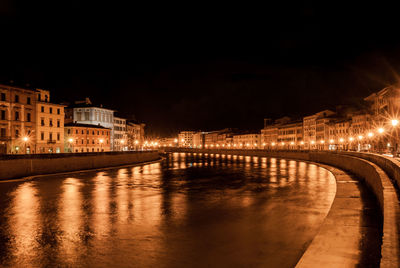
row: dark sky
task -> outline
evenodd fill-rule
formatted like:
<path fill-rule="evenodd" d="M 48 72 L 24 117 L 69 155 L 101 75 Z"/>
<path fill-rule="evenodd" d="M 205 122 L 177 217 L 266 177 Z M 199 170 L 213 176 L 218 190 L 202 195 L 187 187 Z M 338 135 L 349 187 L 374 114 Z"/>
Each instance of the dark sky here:
<path fill-rule="evenodd" d="M 80 1 L 52 1 L 58 3 L 25 3 L 17 1 L 1 1 L 0 8 L 1 37 L 0 78 L 3 83 L 13 80 L 15 84 L 51 89 L 53 101 L 71 101 L 89 96 L 93 102 L 118 110 L 123 115 L 131 114 L 148 125 L 148 132 L 154 135 L 168 135 L 184 129 L 209 130 L 231 127 L 246 129 L 262 129 L 264 116 L 275 118 L 286 115 L 298 117 L 341 104 L 355 104 L 372 92 L 397 81 L 400 61 L 400 38 L 397 8 L 383 4 L 318 3 L 323 1 L 283 1 L 279 4 L 261 6 L 206 3 L 178 4 L 149 2 L 147 6 L 135 4 L 128 6 L 115 1 L 82 5 Z"/>

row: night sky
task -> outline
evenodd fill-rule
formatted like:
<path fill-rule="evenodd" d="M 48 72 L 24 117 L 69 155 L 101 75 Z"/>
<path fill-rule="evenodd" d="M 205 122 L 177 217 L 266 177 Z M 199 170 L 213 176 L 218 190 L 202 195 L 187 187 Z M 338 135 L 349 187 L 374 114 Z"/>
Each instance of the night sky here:
<path fill-rule="evenodd" d="M 400 69 L 400 35 L 397 9 L 388 5 L 326 4 L 310 1 L 283 2 L 278 5 L 249 6 L 226 4 L 165 4 L 161 6 L 155 2 L 144 5 L 125 5 L 115 2 L 82 6 L 81 1 L 49 3 L 0 1 L 1 42 L 0 80 L 4 83 L 14 80 L 14 84 L 49 89 L 54 102 L 71 101 L 90 97 L 93 103 L 116 109 L 122 117 L 132 115 L 148 125 L 147 132 L 152 135 L 172 135 L 181 130 L 213 130 L 228 127 L 253 130 L 262 129 L 264 117 L 276 118 L 287 115 L 297 118 L 342 104 L 361 105 L 363 97 L 389 84 L 395 83 Z"/>

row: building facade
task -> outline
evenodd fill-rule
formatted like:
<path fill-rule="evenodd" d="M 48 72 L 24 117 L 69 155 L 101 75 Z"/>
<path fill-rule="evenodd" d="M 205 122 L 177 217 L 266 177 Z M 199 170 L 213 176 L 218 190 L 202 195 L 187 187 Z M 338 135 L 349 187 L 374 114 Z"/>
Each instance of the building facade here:
<path fill-rule="evenodd" d="M 108 109 L 101 107 L 97 107 L 92 104 L 89 98 L 87 98 L 83 101 L 76 101 L 75 104 L 69 106 L 65 108 L 65 123 L 75 123 L 92 125 L 97 126 L 101 126 L 107 128 L 111 130 L 111 150 L 113 150 L 114 116 L 114 110 Z"/>
<path fill-rule="evenodd" d="M 114 128 L 113 137 L 113 143 L 114 143 L 113 147 L 113 151 L 126 151 L 129 149 L 128 140 L 126 119 L 118 117 L 114 117 L 114 123 L 113 130 Z"/>
<path fill-rule="evenodd" d="M 107 152 L 111 150 L 111 130 L 101 126 L 97 126 L 88 124 L 70 123 L 66 123 L 64 127 L 64 151 L 67 152 L 81 153 L 86 152 Z"/>
<path fill-rule="evenodd" d="M 35 90 L 5 85 L 0 85 L 0 154 L 11 154 L 34 153 L 35 149 L 35 134 L 36 92 Z"/>
<path fill-rule="evenodd" d="M 36 153 L 64 153 L 64 105 L 50 103 L 50 92 L 46 90 L 37 89 L 36 112 L 36 131 L 35 140 Z"/>
<path fill-rule="evenodd" d="M 280 148 L 295 149 L 300 149 L 304 147 L 303 136 L 303 123 L 301 122 L 292 122 L 294 123 L 283 124 L 278 127 L 278 133 L 277 146 L 282 147 Z"/>
<path fill-rule="evenodd" d="M 142 148 L 144 142 L 145 130 L 145 124 L 136 122 L 137 121 L 128 120 L 126 124 L 127 136 L 128 146 L 128 150 L 138 150 Z"/>
<path fill-rule="evenodd" d="M 234 147 L 240 148 L 255 149 L 262 148 L 260 147 L 261 135 L 259 134 L 244 134 L 240 135 L 234 135 L 233 138 Z"/>
<path fill-rule="evenodd" d="M 195 132 L 193 131 L 181 131 L 178 135 L 178 141 L 179 147 L 188 147 L 192 148 L 193 146 L 193 139 Z"/>

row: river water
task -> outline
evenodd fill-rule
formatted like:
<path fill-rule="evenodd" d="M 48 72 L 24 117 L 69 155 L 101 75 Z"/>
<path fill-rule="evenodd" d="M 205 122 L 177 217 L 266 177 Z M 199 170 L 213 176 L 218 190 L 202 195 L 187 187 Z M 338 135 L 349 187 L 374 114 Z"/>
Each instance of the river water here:
<path fill-rule="evenodd" d="M 142 166 L 128 167 L 97 171 L 45 176 L 32 181 L 5 183 L 0 183 L 0 266 L 25 267 L 293 267 L 297 262 L 317 232 L 332 203 L 336 190 L 335 180 L 332 174 L 317 165 L 303 162 L 270 158 L 174 153 L 161 162 Z"/>

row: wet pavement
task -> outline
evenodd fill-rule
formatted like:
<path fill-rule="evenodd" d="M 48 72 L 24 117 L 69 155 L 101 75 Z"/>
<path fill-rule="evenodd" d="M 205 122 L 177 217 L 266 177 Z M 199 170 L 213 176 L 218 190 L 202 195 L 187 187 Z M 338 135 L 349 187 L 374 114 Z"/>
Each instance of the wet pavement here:
<path fill-rule="evenodd" d="M 256 157 L 188 155 L 175 153 L 162 162 L 141 166 L 102 171 L 49 176 L 26 182 L 0 183 L 0 266 L 25 267 L 260 267 L 293 267 L 297 262 L 317 232 L 329 210 L 336 192 L 335 178 L 326 170 L 314 164 L 289 160 L 269 159 Z"/>

